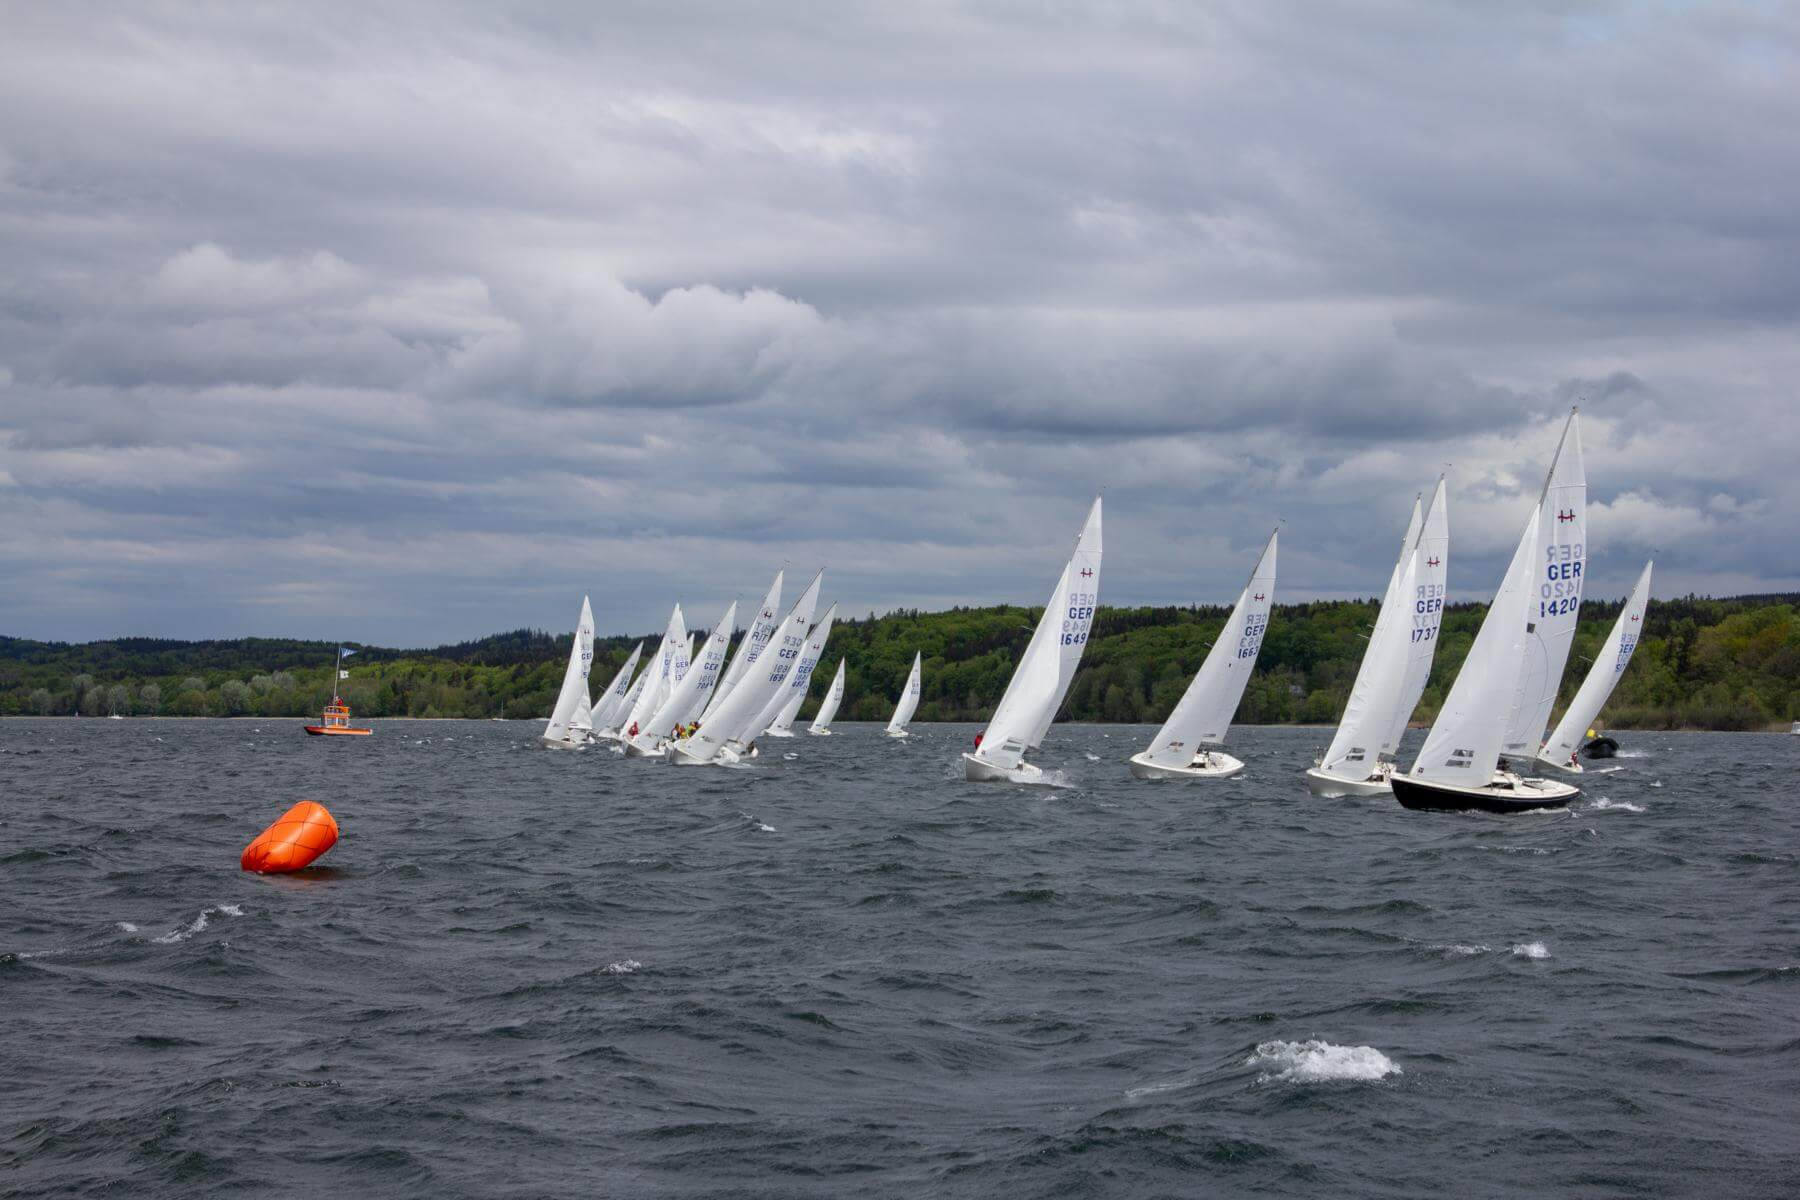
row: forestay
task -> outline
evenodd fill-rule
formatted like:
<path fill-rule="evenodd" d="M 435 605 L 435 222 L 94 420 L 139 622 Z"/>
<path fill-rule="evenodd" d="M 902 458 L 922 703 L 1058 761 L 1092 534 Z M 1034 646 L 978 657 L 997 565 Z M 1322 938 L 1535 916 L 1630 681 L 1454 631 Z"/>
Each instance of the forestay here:
<path fill-rule="evenodd" d="M 1278 533 L 1273 533 L 1220 634 L 1179 702 L 1140 759 L 1162 767 L 1187 767 L 1203 747 L 1222 743 L 1254 667 L 1267 627 L 1276 579 Z"/>

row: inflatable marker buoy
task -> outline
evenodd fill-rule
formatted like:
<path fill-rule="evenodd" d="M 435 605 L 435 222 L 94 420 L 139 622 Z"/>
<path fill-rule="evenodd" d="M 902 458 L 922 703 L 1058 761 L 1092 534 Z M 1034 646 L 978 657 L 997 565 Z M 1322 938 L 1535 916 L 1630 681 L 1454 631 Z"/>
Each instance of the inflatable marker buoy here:
<path fill-rule="evenodd" d="M 259 873 L 281 873 L 297 871 L 311 864 L 334 845 L 339 835 L 337 824 L 329 811 L 316 802 L 303 801 L 296 804 L 254 839 L 244 850 L 239 864 L 243 870 Z"/>

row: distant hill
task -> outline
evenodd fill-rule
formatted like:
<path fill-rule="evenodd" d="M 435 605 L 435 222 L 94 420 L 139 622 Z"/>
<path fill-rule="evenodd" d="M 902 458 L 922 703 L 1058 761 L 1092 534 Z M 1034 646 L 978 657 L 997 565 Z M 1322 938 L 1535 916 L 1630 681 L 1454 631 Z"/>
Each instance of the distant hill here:
<path fill-rule="evenodd" d="M 131 638 L 67 645 L 0 637 L 0 715 L 315 715 L 329 694 L 335 643 L 281 639 L 198 641 Z M 1652 602 L 1639 649 L 1604 718 L 1614 728 L 1764 729 L 1800 718 L 1800 594 L 1713 598 L 1690 597 Z M 929 613 L 905 610 L 837 623 L 812 692 L 820 697 L 840 656 L 848 663 L 844 720 L 886 720 L 916 650 L 925 657 L 920 721 L 987 719 L 1042 609 L 1000 605 Z M 468 642 L 417 650 L 358 647 L 345 693 L 360 717 L 542 717 L 550 710 L 569 651 L 570 635 L 520 629 Z M 1224 607 L 1100 608 L 1087 652 L 1064 709 L 1066 720 L 1160 722 L 1182 692 L 1227 615 Z M 1277 605 L 1239 719 L 1247 723 L 1332 723 L 1341 712 L 1378 607 L 1372 600 Z M 1417 716 L 1431 718 L 1472 640 L 1486 606 L 1466 604 L 1448 608 L 1436 665 Z M 1571 669 L 1563 682 L 1566 701 L 1618 613 L 1619 601 L 1584 603 Z M 593 689 L 610 678 L 638 638 L 614 637 L 597 642 Z"/>

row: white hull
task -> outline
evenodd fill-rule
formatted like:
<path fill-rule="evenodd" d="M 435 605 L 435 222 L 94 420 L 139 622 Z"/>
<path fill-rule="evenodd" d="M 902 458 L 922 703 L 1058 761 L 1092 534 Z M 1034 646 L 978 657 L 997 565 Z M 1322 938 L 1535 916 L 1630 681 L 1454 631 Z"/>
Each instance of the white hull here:
<path fill-rule="evenodd" d="M 618 742 L 623 740 L 617 729 L 592 730 L 589 735 L 589 740 L 596 743 L 603 742 Z"/>
<path fill-rule="evenodd" d="M 543 747 L 550 749 L 577 751 L 584 748 L 583 743 L 568 741 L 561 739 L 540 736 L 538 740 Z"/>
<path fill-rule="evenodd" d="M 624 752 L 626 757 L 649 758 L 665 758 L 666 750 L 665 745 L 658 745 L 652 748 L 646 748 L 635 742 L 624 742 Z"/>
<path fill-rule="evenodd" d="M 1027 785 L 1053 786 L 1052 782 L 1042 769 L 1022 761 L 1017 768 L 1006 768 L 983 760 L 972 754 L 965 753 L 961 756 L 965 764 L 965 779 L 970 782 L 994 782 Z"/>
<path fill-rule="evenodd" d="M 889 729 L 884 732 L 889 738 L 904 739 L 910 737 L 909 732 L 903 729 L 899 730 Z"/>
<path fill-rule="evenodd" d="M 1309 790 L 1313 796 L 1324 798 L 1351 796 L 1361 797 L 1366 796 L 1391 795 L 1392 791 L 1386 771 L 1378 776 L 1353 779 L 1332 775 L 1316 767 L 1306 771 Z"/>
<path fill-rule="evenodd" d="M 781 730 L 770 729 L 765 731 L 764 736 L 778 738 L 791 738 L 796 735 L 790 730 L 785 731 Z"/>
<path fill-rule="evenodd" d="M 1245 764 L 1232 756 L 1215 751 L 1196 758 L 1195 764 L 1187 767 L 1167 767 L 1148 760 L 1143 753 L 1129 759 L 1129 769 L 1133 778 L 1155 780 L 1159 779 L 1174 780 L 1219 779 L 1233 777 L 1244 769 Z"/>
<path fill-rule="evenodd" d="M 808 729 L 809 736 L 822 737 L 828 737 L 833 735 L 829 729 Z"/>
<path fill-rule="evenodd" d="M 1535 765 L 1571 774 L 1580 774 L 1585 773 L 1585 768 L 1578 762 L 1555 762 L 1540 756 L 1533 761 Z"/>

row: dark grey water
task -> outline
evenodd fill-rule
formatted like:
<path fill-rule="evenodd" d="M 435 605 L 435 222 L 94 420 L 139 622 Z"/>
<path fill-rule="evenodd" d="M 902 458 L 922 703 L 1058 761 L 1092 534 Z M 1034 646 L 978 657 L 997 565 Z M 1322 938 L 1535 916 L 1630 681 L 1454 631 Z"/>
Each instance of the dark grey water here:
<path fill-rule="evenodd" d="M 926 726 L 902 744 L 865 725 L 779 743 L 754 770 L 708 771 L 529 748 L 536 724 L 387 722 L 356 743 L 307 739 L 293 721 L 0 721 L 0 1191 L 17 1196 L 107 1195 L 654 1196 L 1790 1196 L 1800 1192 L 1800 737 L 1628 734 L 1621 773 L 1595 778 L 1570 814 L 1513 818 L 1403 813 L 1392 801 L 1311 800 L 1299 775 L 1322 730 L 1238 730 L 1245 778 L 1206 786 L 1132 782 L 1122 763 L 1148 729 L 1059 727 L 1052 745 L 1076 786 L 1052 792 L 964 784 L 955 761 L 972 728 Z M 345 832 L 321 868 L 301 877 L 246 877 L 236 869 L 241 846 L 298 798 L 324 800 Z"/>

